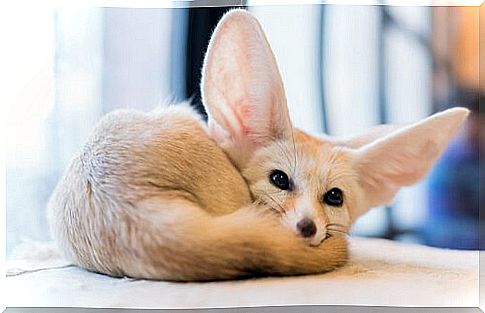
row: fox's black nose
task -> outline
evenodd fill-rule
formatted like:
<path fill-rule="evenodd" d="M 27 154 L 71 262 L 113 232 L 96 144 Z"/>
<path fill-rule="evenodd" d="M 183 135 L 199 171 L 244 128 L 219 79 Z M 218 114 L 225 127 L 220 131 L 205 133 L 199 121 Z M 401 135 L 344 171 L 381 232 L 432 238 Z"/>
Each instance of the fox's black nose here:
<path fill-rule="evenodd" d="M 296 224 L 297 228 L 301 235 L 306 238 L 314 236 L 317 230 L 315 223 L 310 219 L 308 218 L 304 218 Z"/>

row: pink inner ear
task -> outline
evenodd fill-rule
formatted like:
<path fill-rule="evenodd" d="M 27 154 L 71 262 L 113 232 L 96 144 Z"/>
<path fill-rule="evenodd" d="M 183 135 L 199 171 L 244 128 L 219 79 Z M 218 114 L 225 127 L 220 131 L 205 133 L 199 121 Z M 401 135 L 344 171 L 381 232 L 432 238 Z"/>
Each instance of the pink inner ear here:
<path fill-rule="evenodd" d="M 239 166 L 244 165 L 255 150 L 273 140 L 291 134 L 291 126 L 286 105 L 286 99 L 282 81 L 272 51 L 260 25 L 255 18 L 245 11 L 234 11 L 224 16 L 217 26 L 208 48 L 205 61 L 202 80 L 202 97 L 209 116 L 218 127 L 212 127 L 211 132 L 218 142 L 222 143 L 223 148 Z"/>
<path fill-rule="evenodd" d="M 248 96 L 246 94 L 244 97 L 237 101 L 234 105 L 236 113 L 236 117 L 238 121 L 241 126 L 242 131 L 242 135 L 246 136 L 250 136 L 253 130 L 248 121 L 250 121 L 252 117 L 252 115 L 254 111 L 251 106 L 251 104 Z"/>

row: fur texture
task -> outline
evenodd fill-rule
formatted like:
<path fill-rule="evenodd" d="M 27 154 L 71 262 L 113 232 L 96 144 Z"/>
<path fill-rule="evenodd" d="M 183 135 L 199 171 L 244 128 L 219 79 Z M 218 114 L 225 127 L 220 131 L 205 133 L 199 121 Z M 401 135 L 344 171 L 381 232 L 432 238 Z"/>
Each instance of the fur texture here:
<path fill-rule="evenodd" d="M 403 127 L 384 126 L 360 137 L 343 140 L 315 137 L 293 128 L 288 113 L 283 85 L 274 56 L 257 20 L 245 11 L 234 10 L 224 16 L 214 32 L 205 60 L 201 90 L 209 118 L 207 126 L 189 107 L 173 106 L 157 112 L 120 111 L 108 114 L 99 124 L 79 154 L 74 159 L 56 188 L 49 203 L 49 219 L 54 236 L 67 256 L 77 264 L 87 269 L 111 275 L 182 281 L 216 280 L 259 275 L 292 275 L 326 272 L 341 266 L 347 259 L 346 233 L 355 219 L 373 206 L 390 202 L 399 188 L 416 182 L 427 173 L 468 114 L 466 109 L 452 109 L 415 124 Z M 291 182 L 291 188 L 283 189 L 276 186 L 269 177 L 276 170 L 283 172 Z M 326 203 L 323 198 L 331 188 L 340 188 L 344 202 L 337 206 Z M 315 231 L 304 236 L 300 225 L 302 220 L 312 221 Z"/>

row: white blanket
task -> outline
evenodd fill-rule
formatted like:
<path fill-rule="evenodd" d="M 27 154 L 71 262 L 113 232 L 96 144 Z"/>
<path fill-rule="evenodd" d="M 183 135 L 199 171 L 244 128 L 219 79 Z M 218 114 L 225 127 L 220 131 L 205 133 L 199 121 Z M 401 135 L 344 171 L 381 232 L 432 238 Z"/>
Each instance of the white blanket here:
<path fill-rule="evenodd" d="M 377 239 L 352 238 L 350 242 L 351 248 L 351 258 L 347 265 L 336 271 L 320 275 L 293 277 L 252 279 L 246 280 L 204 283 L 180 283 L 114 278 L 85 271 L 62 259 L 52 243 L 26 242 L 14 252 L 14 260 L 7 262 L 6 297 L 6 307 L 34 306 L 45 307 L 114 307 L 137 308 L 186 308 L 318 304 L 408 306 L 444 306 L 477 307 L 479 299 L 479 252 L 438 249 Z"/>

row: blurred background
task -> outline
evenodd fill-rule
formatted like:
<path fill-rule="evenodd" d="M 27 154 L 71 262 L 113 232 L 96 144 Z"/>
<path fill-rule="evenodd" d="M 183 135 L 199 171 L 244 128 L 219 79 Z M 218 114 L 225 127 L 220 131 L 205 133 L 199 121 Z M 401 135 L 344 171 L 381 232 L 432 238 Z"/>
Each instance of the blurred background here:
<path fill-rule="evenodd" d="M 463 249 L 479 249 L 479 243 L 479 202 L 484 194 L 479 151 L 483 156 L 484 131 L 480 128 L 484 114 L 479 112 L 479 104 L 485 85 L 479 85 L 479 53 L 479 25 L 479 7 L 423 7 L 316 5 L 253 6 L 243 0 L 244 7 L 255 14 L 263 25 L 276 56 L 286 88 L 291 116 L 295 125 L 305 131 L 342 136 L 358 134 L 379 123 L 407 123 L 416 121 L 440 110 L 455 106 L 465 106 L 473 111 L 466 125 L 423 183 L 401 190 L 392 206 L 375 208 L 358 222 L 352 231 L 356 235 L 388 238 L 439 247 Z M 189 99 L 203 113 L 199 97 L 199 82 L 202 59 L 212 30 L 220 17 L 229 7 L 139 9 L 135 8 L 42 7 L 35 10 L 11 9 L 3 20 L 7 29 L 14 29 L 3 67 L 10 76 L 2 103 L 13 103 L 6 111 L 7 147 L 6 183 L 7 229 L 7 258 L 14 246 L 24 240 L 50 240 L 45 214 L 46 202 L 58 179 L 97 121 L 107 112 L 120 108 L 152 109 L 160 103 Z"/>

